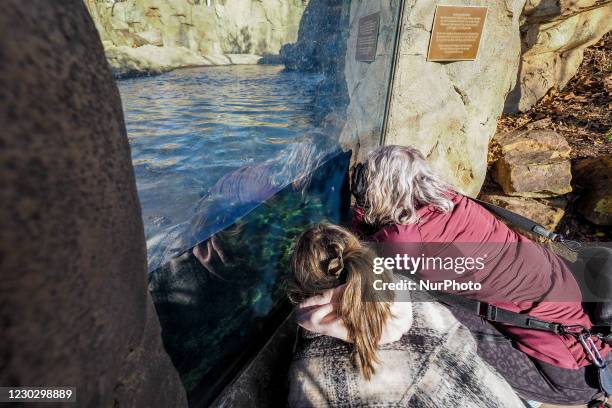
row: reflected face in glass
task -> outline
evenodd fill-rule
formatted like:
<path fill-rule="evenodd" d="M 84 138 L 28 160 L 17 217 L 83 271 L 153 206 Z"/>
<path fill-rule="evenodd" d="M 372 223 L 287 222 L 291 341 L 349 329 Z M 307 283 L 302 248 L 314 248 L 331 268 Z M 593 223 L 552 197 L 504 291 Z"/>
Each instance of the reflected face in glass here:
<path fill-rule="evenodd" d="M 288 272 L 291 249 L 294 241 L 304 229 L 313 223 L 323 220 L 338 222 L 343 212 L 348 211 L 347 173 L 350 154 L 339 154 L 318 168 L 310 177 L 306 188 L 296 188 L 291 184 L 238 220 L 230 227 L 216 233 L 190 250 L 168 262 L 150 274 L 150 288 L 162 326 L 165 345 L 182 375 L 201 379 L 228 356 L 244 348 L 247 339 L 260 333 L 271 312 L 285 302 L 284 282 Z"/>
<path fill-rule="evenodd" d="M 256 165 L 274 157 L 288 145 L 314 129 L 312 103 L 318 84 L 324 79 L 320 73 L 287 72 L 282 65 L 256 65 L 195 68 L 178 70 L 154 77 L 123 80 L 118 82 L 123 104 L 145 227 L 145 234 L 148 242 L 155 242 L 155 237 L 175 225 L 188 221 L 194 212 L 194 206 L 220 178 L 246 165 Z"/>

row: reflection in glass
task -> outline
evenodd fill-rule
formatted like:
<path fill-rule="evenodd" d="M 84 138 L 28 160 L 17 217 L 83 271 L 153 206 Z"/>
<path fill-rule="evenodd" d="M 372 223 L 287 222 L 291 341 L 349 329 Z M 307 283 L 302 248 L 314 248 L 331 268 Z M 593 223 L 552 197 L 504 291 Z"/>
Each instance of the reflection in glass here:
<path fill-rule="evenodd" d="M 180 70 L 157 77 L 120 81 L 147 238 L 150 289 L 160 318 L 165 346 L 182 378 L 191 400 L 218 388 L 219 380 L 253 353 L 263 335 L 269 335 L 288 312 L 282 285 L 292 242 L 308 225 L 323 220 L 339 222 L 348 211 L 349 198 L 347 180 L 350 153 L 343 153 L 336 142 L 342 124 L 342 104 L 331 109 L 328 101 L 323 108 L 312 101 L 331 100 L 320 96 L 321 87 L 325 87 L 323 77 L 318 73 L 288 72 L 277 66 L 247 66 Z"/>
<path fill-rule="evenodd" d="M 283 283 L 293 240 L 308 226 L 323 219 L 335 222 L 340 221 L 342 213 L 347 211 L 348 190 L 346 179 L 350 154 L 338 153 L 313 173 L 309 179 L 298 186 L 290 184 L 227 228 L 214 234 L 191 251 L 186 252 L 151 273 L 150 286 L 164 332 L 165 345 L 180 373 L 188 390 L 193 390 L 204 378 L 208 384 L 236 358 L 248 349 L 262 332 L 274 312 L 282 310 L 284 302 Z"/>
<path fill-rule="evenodd" d="M 298 43 L 285 45 L 280 54 L 286 65 L 229 66 L 182 69 L 154 77 L 119 81 L 147 240 L 149 287 L 160 319 L 164 344 L 180 374 L 192 405 L 208 403 L 261 347 L 290 310 L 283 287 L 293 240 L 314 222 L 341 223 L 349 213 L 348 170 L 352 152 L 343 152 L 337 141 L 346 126 L 347 107 L 351 106 L 345 75 L 350 4 L 342 0 L 311 0 L 301 22 Z M 359 109 L 368 110 L 356 128 L 380 140 L 389 76 L 383 73 L 376 84 L 359 84 L 377 89 L 375 98 Z M 392 69 L 388 50 L 380 49 L 378 62 L 370 67 Z M 397 27 L 383 23 L 381 38 L 386 38 Z"/>
<path fill-rule="evenodd" d="M 285 71 L 282 66 L 252 65 L 181 69 L 156 77 L 131 79 L 118 82 L 123 102 L 145 227 L 149 257 L 149 272 L 162 264 L 164 260 L 159 258 L 166 235 L 170 234 L 175 226 L 188 221 L 194 214 L 196 204 L 221 177 L 247 164 L 260 163 L 274 156 L 295 140 L 314 130 L 314 116 L 316 111 L 311 103 L 323 78 L 321 74 Z"/>

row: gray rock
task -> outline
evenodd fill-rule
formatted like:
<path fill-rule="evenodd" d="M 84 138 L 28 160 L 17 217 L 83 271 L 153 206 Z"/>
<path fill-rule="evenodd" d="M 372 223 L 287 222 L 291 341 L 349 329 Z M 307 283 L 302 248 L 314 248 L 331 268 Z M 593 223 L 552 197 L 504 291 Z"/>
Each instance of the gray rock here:
<path fill-rule="evenodd" d="M 289 70 L 335 73 L 340 72 L 344 64 L 346 41 L 346 19 L 348 12 L 346 0 L 311 0 L 305 10 L 299 28 L 299 33 L 297 42 L 283 45 L 280 54 L 282 61 Z"/>
<path fill-rule="evenodd" d="M 162 346 L 158 321 L 146 288 L 146 258 L 144 234 L 119 95 L 106 62 L 100 40 L 82 0 L 31 2 L 5 0 L 0 18 L 0 155 L 0 271 L 0 317 L 2 336 L 0 344 L 0 384 L 7 386 L 75 386 L 79 406 L 173 407 L 186 405 L 185 393 L 177 374 Z"/>
<path fill-rule="evenodd" d="M 316 107 L 315 118 L 322 121 L 327 115 L 344 116 L 344 109 L 348 103 L 348 94 L 344 67 L 347 47 L 349 8 L 349 2 L 345 0 L 310 0 L 304 12 L 299 28 L 299 33 L 297 42 L 283 45 L 280 54 L 280 59 L 288 70 L 322 73 L 324 78 L 318 85 L 312 105 Z"/>
<path fill-rule="evenodd" d="M 349 25 L 349 30 L 344 61 L 344 73 L 350 101 L 347 108 L 347 120 L 340 137 L 340 141 L 344 148 L 353 150 L 353 161 L 362 161 L 369 152 L 380 145 L 386 97 L 391 79 L 390 74 L 393 61 L 393 45 L 396 37 L 397 17 L 399 13 L 399 2 L 358 0 L 350 2 Z M 371 62 L 362 62 L 355 59 L 359 26 L 359 21 L 362 17 L 380 12 L 380 26 L 375 60 Z"/>

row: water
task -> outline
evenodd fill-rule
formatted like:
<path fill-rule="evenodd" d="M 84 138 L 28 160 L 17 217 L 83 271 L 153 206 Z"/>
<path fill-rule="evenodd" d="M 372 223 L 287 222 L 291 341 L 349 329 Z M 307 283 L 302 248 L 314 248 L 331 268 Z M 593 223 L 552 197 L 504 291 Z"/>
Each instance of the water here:
<path fill-rule="evenodd" d="M 222 176 L 248 164 L 262 162 L 278 153 L 281 149 L 314 128 L 314 115 L 311 103 L 323 76 L 298 72 L 285 72 L 282 66 L 257 65 L 245 66 L 208 67 L 176 70 L 159 76 L 118 81 L 118 86 L 121 94 L 137 183 L 150 258 L 154 258 L 150 252 L 161 236 L 173 226 L 186 222 L 193 216 L 195 205 Z"/>
<path fill-rule="evenodd" d="M 336 141 L 338 127 L 317 127 L 316 117 L 320 117 L 323 88 L 320 75 L 286 72 L 280 66 L 231 66 L 179 70 L 160 76 L 119 81 L 147 240 L 149 264 L 149 287 L 159 317 L 165 347 L 180 375 L 191 402 L 211 399 L 260 346 L 289 312 L 283 283 L 289 268 L 291 245 L 306 227 L 323 220 L 338 222 L 348 210 L 347 176 L 350 155 L 339 151 Z M 197 243 L 206 256 L 199 260 L 188 250 Z"/>

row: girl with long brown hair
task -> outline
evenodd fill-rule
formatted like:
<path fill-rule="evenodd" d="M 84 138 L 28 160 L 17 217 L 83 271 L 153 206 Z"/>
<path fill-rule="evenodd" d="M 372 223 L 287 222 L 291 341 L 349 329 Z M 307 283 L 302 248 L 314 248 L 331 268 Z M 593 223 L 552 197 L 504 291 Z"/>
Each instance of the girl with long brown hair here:
<path fill-rule="evenodd" d="M 393 282 L 392 270 L 376 275 L 372 269 L 375 253 L 344 228 L 329 224 L 318 224 L 304 232 L 296 243 L 291 263 L 292 271 L 288 284 L 288 297 L 298 305 L 298 314 L 317 313 L 311 320 L 321 321 L 326 334 L 301 328 L 289 376 L 290 386 L 289 405 L 293 407 L 334 406 L 410 406 L 429 407 L 450 406 L 473 407 L 524 407 L 507 383 L 476 355 L 476 345 L 468 330 L 457 321 L 446 309 L 435 302 L 394 302 L 394 293 L 373 290 L 375 280 Z"/>
<path fill-rule="evenodd" d="M 341 286 L 335 296 L 341 295 L 341 299 L 336 299 L 339 320 L 346 329 L 348 338 L 354 345 L 354 356 L 365 378 L 369 380 L 375 371 L 376 348 L 381 338 L 383 329 L 391 314 L 392 298 L 368 299 L 373 301 L 365 301 L 363 297 L 374 295 L 373 290 L 366 294 L 373 284 L 374 278 L 378 279 L 377 275 L 364 272 L 371 268 L 373 255 L 369 249 L 361 244 L 355 236 L 339 226 L 322 224 L 314 227 L 305 232 L 297 242 L 292 259 L 293 276 L 288 291 L 290 299 L 296 303 L 301 303 L 307 298 L 321 294 L 323 291 Z M 390 274 L 382 274 L 381 279 L 390 281 Z M 302 310 L 311 306 L 312 301 L 301 305 Z M 333 290 L 325 293 L 334 295 Z M 318 313 L 325 313 L 324 309 Z"/>

